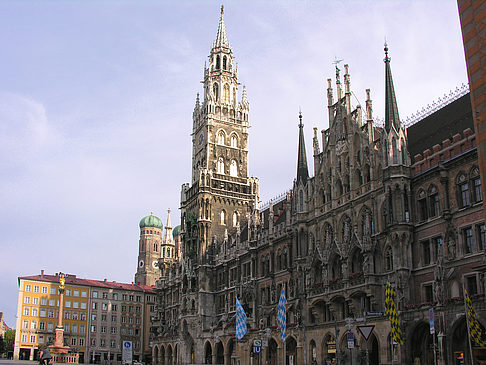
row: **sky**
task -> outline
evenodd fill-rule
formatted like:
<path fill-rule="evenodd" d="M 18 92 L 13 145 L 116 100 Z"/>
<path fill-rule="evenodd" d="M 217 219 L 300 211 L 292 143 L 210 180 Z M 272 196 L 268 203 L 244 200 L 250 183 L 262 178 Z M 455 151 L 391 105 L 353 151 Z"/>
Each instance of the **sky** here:
<path fill-rule="evenodd" d="M 165 222 L 170 207 L 173 226 L 179 223 L 180 186 L 191 179 L 191 147 L 192 116 L 197 92 L 202 92 L 203 67 L 217 32 L 221 1 L 47 1 L 0 1 L 0 215 L 0 308 L 9 326 L 15 326 L 19 276 L 36 275 L 43 268 L 49 275 L 60 271 L 91 279 L 132 282 L 136 271 L 140 219 L 152 212 Z M 467 81 L 467 76 L 456 0 L 396 1 L 224 1 L 227 36 L 239 66 L 239 82 L 246 86 L 250 107 L 250 175 L 260 178 L 260 198 L 263 203 L 289 190 L 295 177 L 298 141 L 298 111 L 302 110 L 309 167 L 312 176 L 312 142 L 313 126 L 320 130 L 328 128 L 326 91 L 328 78 L 335 79 L 334 60 L 342 59 L 341 65 L 349 64 L 354 103 L 364 107 L 367 87 L 371 89 L 374 116 L 384 117 L 384 39 L 388 44 L 400 117 L 404 119 Z"/>

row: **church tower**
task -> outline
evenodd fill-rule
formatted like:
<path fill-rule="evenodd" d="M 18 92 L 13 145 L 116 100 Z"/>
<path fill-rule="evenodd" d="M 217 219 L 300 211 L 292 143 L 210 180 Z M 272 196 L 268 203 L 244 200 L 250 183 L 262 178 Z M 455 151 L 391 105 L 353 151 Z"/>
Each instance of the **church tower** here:
<path fill-rule="evenodd" d="M 211 49 L 207 66 L 204 67 L 203 95 L 202 102 L 198 93 L 193 114 L 192 148 L 192 177 L 191 186 L 187 184 L 182 185 L 181 204 L 181 214 L 184 258 L 194 263 L 208 262 L 212 255 L 210 247 L 216 248 L 228 235 L 232 235 L 246 222 L 251 211 L 258 202 L 258 179 L 249 176 L 248 156 L 249 106 L 244 86 L 241 97 L 238 101 L 238 69 L 226 33 L 222 6 L 216 38 Z"/>
<path fill-rule="evenodd" d="M 152 214 L 143 218 L 142 218 L 139 224 L 140 229 L 139 250 L 137 270 L 135 277 L 135 283 L 150 286 L 154 285 L 159 276 L 158 261 L 160 257 L 163 225 L 160 219 Z"/>

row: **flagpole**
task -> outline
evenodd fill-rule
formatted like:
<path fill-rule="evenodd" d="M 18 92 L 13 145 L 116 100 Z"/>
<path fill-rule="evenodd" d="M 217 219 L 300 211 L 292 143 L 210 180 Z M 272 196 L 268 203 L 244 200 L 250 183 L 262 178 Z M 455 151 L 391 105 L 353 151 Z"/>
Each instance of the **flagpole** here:
<path fill-rule="evenodd" d="M 464 289 L 464 300 L 466 319 L 468 335 L 469 348 L 470 352 L 471 360 L 471 364 L 474 365 L 474 359 L 473 355 L 471 339 L 470 335 L 469 318 L 469 312 L 466 303 L 466 298 L 467 292 L 465 288 Z"/>

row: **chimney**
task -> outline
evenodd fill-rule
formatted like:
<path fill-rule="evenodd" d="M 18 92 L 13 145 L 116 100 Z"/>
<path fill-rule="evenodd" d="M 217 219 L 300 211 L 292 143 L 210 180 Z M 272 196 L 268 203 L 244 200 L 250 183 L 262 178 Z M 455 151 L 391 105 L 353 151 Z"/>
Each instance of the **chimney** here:
<path fill-rule="evenodd" d="M 107 281 L 106 277 L 104 280 L 105 284 Z"/>
<path fill-rule="evenodd" d="M 44 276 L 44 270 L 42 269 L 40 275 L 42 279 Z"/>

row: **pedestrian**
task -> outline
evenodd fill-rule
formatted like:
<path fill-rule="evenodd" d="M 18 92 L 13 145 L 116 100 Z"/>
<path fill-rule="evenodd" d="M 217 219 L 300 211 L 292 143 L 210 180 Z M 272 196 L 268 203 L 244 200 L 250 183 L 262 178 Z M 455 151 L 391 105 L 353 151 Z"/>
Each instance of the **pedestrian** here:
<path fill-rule="evenodd" d="M 44 365 L 49 365 L 50 360 L 52 359 L 52 355 L 51 355 L 49 350 L 47 347 L 43 352 L 41 359 L 41 364 Z"/>

